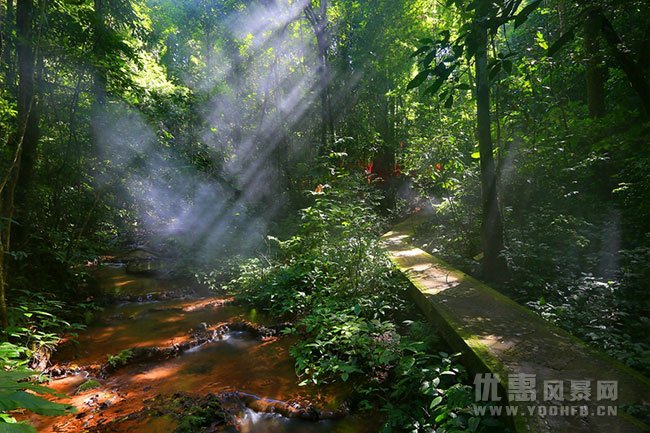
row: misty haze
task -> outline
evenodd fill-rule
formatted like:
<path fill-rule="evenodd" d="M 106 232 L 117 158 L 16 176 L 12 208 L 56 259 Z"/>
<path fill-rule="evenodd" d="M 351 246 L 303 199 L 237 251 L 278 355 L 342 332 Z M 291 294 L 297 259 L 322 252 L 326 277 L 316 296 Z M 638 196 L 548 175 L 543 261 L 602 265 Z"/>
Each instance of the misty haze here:
<path fill-rule="evenodd" d="M 649 0 L 0 0 L 0 432 L 15 433 L 380 433 L 628 433 L 650 431 L 650 59 L 648 51 Z"/>

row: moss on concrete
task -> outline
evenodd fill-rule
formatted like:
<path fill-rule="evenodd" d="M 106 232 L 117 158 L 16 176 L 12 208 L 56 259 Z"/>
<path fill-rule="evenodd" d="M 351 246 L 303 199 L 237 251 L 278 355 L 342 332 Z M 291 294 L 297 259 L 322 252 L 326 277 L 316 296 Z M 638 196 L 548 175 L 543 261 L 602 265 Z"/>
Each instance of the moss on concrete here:
<path fill-rule="evenodd" d="M 619 381 L 619 404 L 650 404 L 650 380 L 642 375 L 592 347 L 569 333 L 546 321 L 528 309 L 483 283 L 410 244 L 415 228 L 423 222 L 423 216 L 417 216 L 398 225 L 381 238 L 394 264 L 412 283 L 410 294 L 419 307 L 440 330 L 442 335 L 453 348 L 463 353 L 466 365 L 473 373 L 492 372 L 500 375 L 506 386 L 508 374 L 535 373 L 539 384 L 542 380 L 597 379 Z M 513 419 L 513 427 L 518 432 L 633 432 L 646 431 L 647 426 L 629 418 L 623 411 L 619 417 L 552 417 L 518 416 Z M 514 402 L 524 410 L 526 405 Z"/>

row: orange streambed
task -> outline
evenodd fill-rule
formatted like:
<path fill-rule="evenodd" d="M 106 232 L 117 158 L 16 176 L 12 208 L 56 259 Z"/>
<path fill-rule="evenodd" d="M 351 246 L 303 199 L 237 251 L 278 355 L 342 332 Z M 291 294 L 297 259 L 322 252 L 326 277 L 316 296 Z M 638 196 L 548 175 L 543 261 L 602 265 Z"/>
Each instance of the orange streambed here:
<path fill-rule="evenodd" d="M 127 366 L 105 379 L 91 377 L 84 372 L 51 382 L 49 386 L 69 396 L 62 400 L 77 406 L 78 414 L 54 418 L 33 416 L 30 420 L 42 433 L 82 432 L 98 425 L 111 425 L 106 431 L 139 433 L 152 432 L 160 433 L 171 432 L 177 427 L 171 414 L 162 413 L 158 416 L 114 422 L 148 407 L 154 398 L 182 392 L 198 395 L 235 391 L 253 394 L 261 397 L 287 401 L 309 401 L 324 408 L 338 407 L 345 393 L 344 389 L 300 387 L 289 352 L 292 341 L 286 337 L 262 341 L 244 333 L 230 333 L 222 340 L 212 342 L 191 350 L 178 357 L 157 363 Z M 78 343 L 59 354 L 57 362 L 81 367 L 102 365 L 108 357 L 128 348 L 140 346 L 167 346 L 186 338 L 189 330 L 203 323 L 210 325 L 242 319 L 264 324 L 273 322 L 251 310 L 212 298 L 205 297 L 161 302 L 126 303 L 105 310 L 98 318 L 97 322 L 77 338 Z M 238 430 L 247 433 L 275 433 L 330 432 L 369 433 L 377 430 L 377 422 L 368 422 L 359 416 L 350 416 L 338 421 L 307 422 L 247 411 L 241 417 Z M 99 380 L 101 387 L 83 392 L 77 392 L 78 387 L 89 379 Z M 141 277 L 137 281 L 140 288 L 157 289 L 156 280 L 143 281 Z M 110 281 L 121 283 L 129 277 L 111 270 Z M 119 287 L 120 293 L 128 293 L 128 283 Z"/>

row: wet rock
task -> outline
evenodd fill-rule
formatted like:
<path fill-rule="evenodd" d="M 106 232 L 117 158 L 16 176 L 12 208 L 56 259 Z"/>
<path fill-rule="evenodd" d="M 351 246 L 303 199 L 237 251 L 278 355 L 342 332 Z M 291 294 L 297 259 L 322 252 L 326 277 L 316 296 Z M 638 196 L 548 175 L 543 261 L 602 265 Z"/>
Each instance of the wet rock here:
<path fill-rule="evenodd" d="M 90 390 L 96 389 L 101 387 L 102 385 L 101 383 L 96 380 L 90 379 L 83 383 L 76 389 L 75 394 L 81 394 Z"/>
<path fill-rule="evenodd" d="M 234 427 L 235 414 L 230 412 L 224 407 L 222 399 L 219 395 L 211 394 L 204 396 L 199 396 L 182 393 L 177 393 L 170 396 L 159 396 L 147 402 L 147 408 L 101 425 L 98 425 L 88 431 L 92 433 L 107 433 L 115 431 L 126 431 L 119 425 L 138 420 L 147 420 L 155 417 L 170 416 L 174 419 L 176 426 L 172 433 L 205 433 L 222 432 L 226 430 L 228 426 Z"/>
<path fill-rule="evenodd" d="M 150 275 L 160 273 L 164 271 L 166 267 L 164 261 L 161 259 L 160 254 L 145 246 L 138 246 L 127 252 L 111 258 L 109 262 L 116 265 L 120 265 L 124 266 L 127 273 L 138 275 Z"/>
<path fill-rule="evenodd" d="M 158 259 L 160 255 L 154 251 L 150 248 L 144 245 L 140 245 L 134 247 L 129 251 L 119 255 L 115 257 L 112 261 L 117 262 L 127 263 L 131 261 L 141 260 Z"/>
<path fill-rule="evenodd" d="M 164 263 L 157 259 L 144 259 L 142 260 L 137 260 L 129 261 L 126 265 L 126 272 L 130 274 L 141 275 L 150 275 L 159 273 L 164 271 L 166 267 Z"/>
<path fill-rule="evenodd" d="M 110 421 L 104 424 L 97 424 L 89 429 L 89 433 L 106 433 L 116 431 L 127 431 L 123 429 L 129 422 L 147 420 L 158 417 L 172 417 L 176 425 L 172 433 L 208 433 L 230 431 L 236 430 L 238 423 L 246 409 L 261 413 L 275 414 L 290 419 L 317 422 L 323 420 L 338 419 L 349 415 L 349 409 L 344 405 L 336 411 L 323 411 L 313 405 L 293 403 L 259 397 L 254 395 L 241 392 L 232 392 L 216 394 L 210 394 L 203 396 L 181 392 L 171 395 L 160 395 L 146 401 L 146 408 Z"/>
<path fill-rule="evenodd" d="M 258 338 L 268 338 L 278 336 L 283 330 L 291 328 L 292 324 L 288 322 L 269 326 L 264 326 L 246 321 L 240 321 L 236 322 L 232 322 L 226 325 L 229 331 L 240 331 L 247 332 Z"/>
<path fill-rule="evenodd" d="M 203 322 L 202 322 L 193 329 L 194 331 L 201 332 L 205 332 L 207 331 L 209 327 L 207 323 Z"/>
<path fill-rule="evenodd" d="M 43 374 L 48 375 L 53 379 L 58 379 L 77 374 L 81 371 L 81 368 L 77 366 L 69 366 L 55 365 L 43 370 Z"/>
<path fill-rule="evenodd" d="M 342 405 L 335 411 L 324 411 L 310 404 L 305 404 L 291 403 L 278 400 L 264 398 L 241 392 L 222 393 L 221 396 L 225 401 L 238 402 L 244 407 L 259 413 L 277 414 L 286 418 L 303 420 L 308 421 L 315 421 L 337 419 L 342 418 L 349 415 L 349 409 L 346 404 Z"/>
<path fill-rule="evenodd" d="M 128 365 L 143 364 L 164 361 L 181 355 L 191 349 L 213 341 L 222 339 L 226 333 L 235 331 L 246 332 L 255 338 L 263 339 L 277 336 L 283 329 L 287 329 L 291 324 L 285 323 L 267 327 L 245 321 L 236 321 L 212 327 L 206 323 L 202 323 L 189 330 L 189 338 L 179 343 L 161 347 L 137 347 L 125 350 L 116 355 L 110 356 L 107 361 L 101 368 L 101 376 L 105 377 Z"/>

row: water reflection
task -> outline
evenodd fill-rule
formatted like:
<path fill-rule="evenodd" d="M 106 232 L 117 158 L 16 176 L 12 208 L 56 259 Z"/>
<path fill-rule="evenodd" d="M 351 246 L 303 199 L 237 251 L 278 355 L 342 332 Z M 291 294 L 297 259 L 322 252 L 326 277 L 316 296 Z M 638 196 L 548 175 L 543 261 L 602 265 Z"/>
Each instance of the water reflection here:
<path fill-rule="evenodd" d="M 55 418 L 33 417 L 40 433 L 77 432 L 99 424 L 110 425 L 109 432 L 120 433 L 172 432 L 177 426 L 168 413 L 115 423 L 115 419 L 124 419 L 125 415 L 145 409 L 159 396 L 169 396 L 181 392 L 199 396 L 214 393 L 237 391 L 256 395 L 260 397 L 285 401 L 308 401 L 324 408 L 334 408 L 341 403 L 347 392 L 342 388 L 299 387 L 289 350 L 292 342 L 288 337 L 262 341 L 245 332 L 230 332 L 221 339 L 206 343 L 184 353 L 179 357 L 155 363 L 129 366 L 119 370 L 107 379 L 101 380 L 102 388 L 74 395 L 76 390 L 86 379 L 86 373 L 53 382 L 53 388 L 72 396 L 65 400 L 77 406 L 80 412 L 75 416 Z M 139 346 L 167 346 L 188 337 L 188 331 L 203 323 L 211 325 L 244 319 L 267 325 L 273 323 L 272 319 L 245 308 L 227 303 L 222 305 L 213 298 L 181 299 L 157 302 L 125 303 L 105 310 L 94 325 L 79 336 L 76 351 L 63 351 L 58 360 L 70 362 L 82 366 L 103 364 L 108 356 L 129 348 Z M 378 431 L 378 423 L 368 424 L 367 419 L 351 416 L 341 420 L 313 422 L 289 419 L 270 414 L 260 414 L 247 409 L 239 419 L 238 431 L 245 433 L 369 433 Z M 170 289 L 169 282 L 162 283 L 150 278 L 127 280 L 128 276 L 120 275 L 123 270 L 111 269 L 103 284 L 121 291 L 131 286 L 140 294 L 152 290 L 164 291 Z"/>

